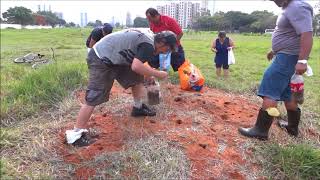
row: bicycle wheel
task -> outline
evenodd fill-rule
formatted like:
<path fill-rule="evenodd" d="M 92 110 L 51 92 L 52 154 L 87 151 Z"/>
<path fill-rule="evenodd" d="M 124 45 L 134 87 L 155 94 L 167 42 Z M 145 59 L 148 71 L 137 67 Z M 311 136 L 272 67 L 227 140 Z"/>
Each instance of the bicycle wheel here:
<path fill-rule="evenodd" d="M 15 64 L 16 63 L 25 63 L 26 61 L 24 57 L 21 57 L 17 58 L 13 60 Z"/>
<path fill-rule="evenodd" d="M 53 63 L 53 61 L 51 60 L 45 59 L 47 60 L 45 60 L 38 62 L 34 63 L 32 66 L 33 69 L 36 69 L 49 64 Z"/>

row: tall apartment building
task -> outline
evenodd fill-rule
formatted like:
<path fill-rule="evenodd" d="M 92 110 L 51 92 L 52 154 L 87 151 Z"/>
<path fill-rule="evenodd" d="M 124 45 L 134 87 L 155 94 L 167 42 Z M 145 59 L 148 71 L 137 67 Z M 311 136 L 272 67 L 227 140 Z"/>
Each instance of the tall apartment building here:
<path fill-rule="evenodd" d="M 83 27 L 87 25 L 88 24 L 87 13 L 86 12 L 84 13 L 81 12 L 80 15 L 80 26 Z"/>
<path fill-rule="evenodd" d="M 169 16 L 177 20 L 177 21 L 182 28 L 187 28 L 191 26 L 192 24 L 192 19 L 200 15 L 200 3 L 193 3 L 190 1 L 185 1 L 181 0 L 177 3 L 172 2 L 169 4 L 167 4 L 163 6 L 158 6 L 156 7 L 159 13 L 162 14 Z"/>

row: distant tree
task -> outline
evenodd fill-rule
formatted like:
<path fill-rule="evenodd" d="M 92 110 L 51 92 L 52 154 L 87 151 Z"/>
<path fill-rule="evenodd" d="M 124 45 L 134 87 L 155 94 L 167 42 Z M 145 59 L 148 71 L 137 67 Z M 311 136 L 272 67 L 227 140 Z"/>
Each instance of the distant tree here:
<path fill-rule="evenodd" d="M 315 15 L 313 19 L 313 29 L 314 35 L 318 35 L 319 37 L 320 33 L 320 8 L 318 14 Z"/>
<path fill-rule="evenodd" d="M 4 23 L 5 22 L 0 16 L 0 23 Z"/>
<path fill-rule="evenodd" d="M 266 11 L 255 11 L 251 13 L 252 18 L 256 19 L 255 20 L 250 26 L 250 31 L 258 33 L 256 32 L 262 33 L 266 30 L 264 29 L 272 29 L 274 28 L 276 24 L 277 16 L 276 17 L 273 13 Z"/>
<path fill-rule="evenodd" d="M 95 22 L 95 26 L 94 27 L 102 26 L 103 24 L 101 20 L 96 20 Z"/>
<path fill-rule="evenodd" d="M 116 24 L 115 22 L 115 27 L 117 28 L 121 28 L 119 27 L 121 26 L 119 22 L 117 22 Z"/>
<path fill-rule="evenodd" d="M 75 23 L 71 22 L 68 23 L 67 22 L 65 26 L 68 27 L 75 27 L 77 25 Z"/>
<path fill-rule="evenodd" d="M 91 22 L 88 22 L 86 26 L 96 27 L 95 26 L 96 24 L 95 23 L 90 21 Z"/>
<path fill-rule="evenodd" d="M 243 26 L 247 26 L 254 22 L 255 21 L 254 17 L 250 16 L 249 14 L 238 11 L 230 11 L 226 13 L 225 16 L 224 15 L 226 21 L 230 22 L 229 27 L 228 29 L 232 31 L 235 30 L 239 30 L 239 28 Z"/>
<path fill-rule="evenodd" d="M 31 10 L 21 6 L 19 7 L 9 8 L 6 12 L 2 13 L 3 18 L 6 19 L 7 22 L 11 24 L 18 24 L 25 25 L 32 24 L 34 21 L 33 17 L 32 12 Z"/>
<path fill-rule="evenodd" d="M 138 17 L 137 16 L 134 20 L 134 25 L 132 26 L 137 27 L 149 27 L 149 26 L 148 22 L 146 18 Z"/>

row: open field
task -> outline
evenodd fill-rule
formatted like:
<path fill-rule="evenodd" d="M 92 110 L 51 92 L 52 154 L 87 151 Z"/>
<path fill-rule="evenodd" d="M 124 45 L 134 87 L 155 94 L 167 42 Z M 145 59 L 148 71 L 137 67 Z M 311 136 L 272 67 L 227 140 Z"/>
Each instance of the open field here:
<path fill-rule="evenodd" d="M 125 91 L 115 90 L 117 95 L 106 105 L 97 110 L 91 124 L 95 128 L 102 131 L 101 139 L 108 142 L 107 126 L 114 141 L 122 141 L 112 145 L 100 143 L 95 145 L 96 151 L 102 145 L 101 153 L 91 154 L 94 158 L 85 158 L 78 163 L 73 159 L 68 159 L 88 152 L 64 146 L 61 133 L 67 128 L 71 128 L 79 107 L 79 103 L 83 98 L 81 94 L 87 82 L 87 74 L 85 41 L 90 29 L 55 29 L 51 30 L 1 30 L 1 155 L 1 174 L 8 178 L 20 177 L 47 178 L 87 177 L 87 176 L 122 179 L 131 175 L 137 178 L 146 178 L 152 175 L 157 179 L 172 177 L 181 178 L 192 177 L 197 178 L 214 177 L 242 179 L 268 176 L 276 179 L 298 177 L 305 179 L 320 177 L 320 144 L 319 140 L 320 110 L 320 39 L 315 37 L 313 49 L 309 63 L 313 68 L 314 76 L 305 78 L 305 103 L 302 107 L 303 115 L 302 136 L 297 139 L 288 138 L 286 134 L 275 127 L 271 134 L 271 140 L 265 143 L 246 139 L 237 135 L 236 128 L 241 125 L 248 125 L 254 122 L 260 99 L 254 96 L 264 71 L 269 63 L 265 57 L 271 46 L 270 36 L 229 34 L 236 44 L 235 54 L 237 62 L 231 66 L 231 77 L 227 80 L 216 79 L 210 48 L 212 40 L 217 35 L 213 32 L 186 33 L 182 42 L 188 59 L 198 66 L 205 76 L 208 86 L 219 90 L 210 89 L 202 95 L 206 102 L 202 101 L 201 96 L 195 97 L 190 93 L 175 90 L 176 86 L 169 86 L 169 91 L 174 96 L 182 96 L 190 106 L 169 103 L 157 108 L 167 110 L 173 107 L 176 113 L 170 111 L 168 118 L 163 111 L 156 119 L 143 119 L 133 123 L 128 119 L 131 100 Z M 29 65 L 11 63 L 14 58 L 30 52 L 38 52 L 51 57 L 50 47 L 54 48 L 56 63 L 34 71 Z M 247 121 L 233 121 L 233 115 L 224 112 L 247 113 Z M 210 156 L 217 148 L 220 152 L 225 143 L 227 154 L 218 154 L 216 159 Z M 158 154 L 164 154 L 164 164 L 157 164 L 151 159 L 162 157 Z M 212 158 L 207 168 L 200 165 L 206 157 Z M 176 73 L 171 72 L 171 82 L 177 82 L 178 77 Z M 189 110 L 189 115 L 179 115 L 183 107 Z M 245 167 L 254 169 L 250 177 L 246 175 Z M 235 100 L 239 102 L 226 107 L 223 103 Z M 199 146 L 188 145 L 192 141 L 204 149 L 200 154 Z M 121 163 L 107 164 L 101 165 L 102 161 L 114 162 L 118 161 Z M 234 157 L 236 165 L 233 167 L 229 157 Z M 166 97 L 165 102 L 173 102 L 171 97 Z M 89 170 L 98 167 L 99 173 Z M 195 132 L 185 131 L 195 127 Z M 196 120 L 187 118 L 189 117 L 200 117 Z M 294 157 L 300 157 L 300 161 L 296 162 Z M 111 117 L 103 116 L 107 111 Z M 195 174 L 195 168 L 202 170 Z M 284 157 L 289 163 L 281 161 Z M 213 126 L 213 122 L 222 126 Z M 242 163 L 246 164 L 242 167 L 237 167 Z M 220 165 L 223 169 L 214 169 Z M 229 134 L 230 138 L 222 139 Z M 239 142 L 233 145 L 236 138 Z M 269 152 L 278 156 L 270 156 Z M 110 129 L 113 127 L 122 131 Z M 155 151 L 149 154 L 145 151 Z M 217 107 L 223 109 L 215 111 Z M 126 164 L 129 157 L 131 161 Z M 283 107 L 278 107 L 283 111 Z"/>

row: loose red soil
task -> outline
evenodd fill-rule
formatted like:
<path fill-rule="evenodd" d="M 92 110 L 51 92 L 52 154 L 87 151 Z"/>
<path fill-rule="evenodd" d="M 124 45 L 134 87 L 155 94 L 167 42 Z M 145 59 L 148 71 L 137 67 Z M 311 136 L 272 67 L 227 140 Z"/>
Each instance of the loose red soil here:
<path fill-rule="evenodd" d="M 222 91 L 206 88 L 201 93 L 195 92 L 188 92 L 180 90 L 178 86 L 170 85 L 162 86 L 162 103 L 156 107 L 157 111 L 157 116 L 153 117 L 137 118 L 130 117 L 131 107 L 131 92 L 116 86 L 113 88 L 109 102 L 97 108 L 88 125 L 100 132 L 96 142 L 87 147 L 77 148 L 64 144 L 64 135 L 65 129 L 69 129 L 73 127 L 72 123 L 68 124 L 60 133 L 61 146 L 58 147 L 58 151 L 61 155 L 66 163 L 74 164 L 77 168 L 75 174 L 78 179 L 86 179 L 95 175 L 95 167 L 89 167 L 83 164 L 93 159 L 102 153 L 111 152 L 117 152 L 123 149 L 128 142 L 147 137 L 157 135 L 179 145 L 185 153 L 190 161 L 192 169 L 191 179 L 246 179 L 250 178 L 259 171 L 260 167 L 246 158 L 252 157 L 252 152 L 246 145 L 249 140 L 239 135 L 237 128 L 241 126 L 251 126 L 255 121 L 256 115 L 259 109 L 259 104 L 250 101 L 240 96 L 228 94 Z M 84 96 L 84 92 L 78 92 L 79 101 L 83 102 Z M 124 101 L 129 103 L 116 103 L 119 101 Z"/>

